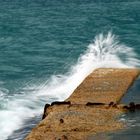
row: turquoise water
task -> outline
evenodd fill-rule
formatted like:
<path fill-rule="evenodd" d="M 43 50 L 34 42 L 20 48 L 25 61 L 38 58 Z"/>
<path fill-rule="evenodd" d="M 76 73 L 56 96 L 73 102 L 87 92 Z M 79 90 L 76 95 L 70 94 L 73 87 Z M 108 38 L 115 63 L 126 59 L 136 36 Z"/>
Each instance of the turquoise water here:
<path fill-rule="evenodd" d="M 22 139 L 30 129 L 27 125 L 28 120 L 32 120 L 30 126 L 34 125 L 38 122 L 32 122 L 34 117 L 38 116 L 42 113 L 44 104 L 47 102 L 51 102 L 54 100 L 63 100 L 69 96 L 73 91 L 82 81 L 86 76 L 96 68 L 101 67 L 139 67 L 140 51 L 140 1 L 138 0 L 87 0 L 17 0 L 0 0 L 0 129 L 0 140 L 13 139 Z M 24 132 L 24 136 L 21 135 L 23 131 Z M 37 121 L 41 118 L 37 117 Z M 118 38 L 117 40 L 114 36 Z"/>

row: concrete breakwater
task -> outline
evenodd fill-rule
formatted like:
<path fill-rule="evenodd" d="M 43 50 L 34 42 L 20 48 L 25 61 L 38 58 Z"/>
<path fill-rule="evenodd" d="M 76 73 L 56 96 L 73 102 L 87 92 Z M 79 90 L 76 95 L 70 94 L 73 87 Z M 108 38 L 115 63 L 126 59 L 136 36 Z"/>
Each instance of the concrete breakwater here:
<path fill-rule="evenodd" d="M 119 104 L 120 101 L 128 89 L 133 83 L 139 74 L 139 70 L 135 69 L 102 69 L 104 68 L 96 70 L 87 77 L 77 88 L 70 97 L 63 102 L 55 102 L 50 105 L 46 105 L 44 112 L 43 119 L 31 132 L 27 137 L 26 140 L 82 140 L 89 139 L 97 133 L 111 131 L 120 129 L 124 127 L 124 124 L 117 120 L 118 116 L 123 113 L 127 110 L 126 106 Z"/>

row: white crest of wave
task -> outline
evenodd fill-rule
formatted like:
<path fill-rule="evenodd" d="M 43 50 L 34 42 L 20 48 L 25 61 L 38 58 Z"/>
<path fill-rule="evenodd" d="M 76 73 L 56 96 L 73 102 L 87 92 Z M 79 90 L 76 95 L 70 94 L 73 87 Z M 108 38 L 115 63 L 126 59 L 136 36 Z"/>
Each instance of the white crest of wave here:
<path fill-rule="evenodd" d="M 119 43 L 116 37 L 110 33 L 108 33 L 105 37 L 102 33 L 98 36 L 96 36 L 94 41 L 87 48 L 87 49 L 84 54 L 81 55 L 76 65 L 72 67 L 68 73 L 64 75 L 55 75 L 51 77 L 52 78 L 48 81 L 42 84 L 39 85 L 41 86 L 36 86 L 36 88 L 32 87 L 26 87 L 26 89 L 30 91 L 21 95 L 16 95 L 12 97 L 7 97 L 3 98 L 3 104 L 5 104 L 5 107 L 1 110 L 0 111 L 0 129 L 1 127 L 0 135 L 0 139 L 4 140 L 8 138 L 8 136 L 12 134 L 13 131 L 19 129 L 23 124 L 25 119 L 27 119 L 34 116 L 43 111 L 43 105 L 48 102 L 52 102 L 54 100 L 63 100 L 70 96 L 70 95 L 85 78 L 87 76 L 95 69 L 98 68 L 127 68 L 138 67 L 139 65 L 139 60 L 136 59 L 136 55 L 133 49 Z M 31 89 L 35 90 L 32 92 L 29 90 Z"/>
<path fill-rule="evenodd" d="M 61 75 L 53 76 L 49 83 L 45 84 L 44 85 L 42 89 L 38 95 L 45 95 L 45 94 L 56 97 L 60 100 L 63 100 L 67 98 L 85 78 L 86 77 L 97 68 L 129 68 L 138 67 L 139 65 L 139 61 L 140 60 L 136 59 L 136 54 L 133 49 L 126 46 L 122 44 L 120 44 L 116 37 L 109 32 L 105 37 L 103 34 L 96 36 L 93 42 L 94 43 L 89 44 L 88 48 L 84 54 L 80 56 L 76 65 L 71 68 L 70 72 L 65 75 Z"/>

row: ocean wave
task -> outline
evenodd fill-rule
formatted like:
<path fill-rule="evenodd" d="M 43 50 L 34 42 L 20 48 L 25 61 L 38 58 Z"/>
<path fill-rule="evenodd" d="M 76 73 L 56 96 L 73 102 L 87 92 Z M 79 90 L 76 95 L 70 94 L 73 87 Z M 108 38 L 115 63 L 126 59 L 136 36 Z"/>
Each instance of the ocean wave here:
<path fill-rule="evenodd" d="M 69 97 L 72 93 L 77 87 L 85 78 L 87 76 L 97 68 L 130 68 L 139 67 L 139 60 L 137 59 L 137 55 L 133 49 L 134 48 L 127 47 L 126 45 L 119 43 L 119 42 L 116 36 L 109 32 L 107 35 L 99 34 L 101 35 L 96 36 L 94 40 L 87 47 L 87 49 L 84 54 L 81 55 L 78 60 L 76 64 L 70 68 L 69 72 L 68 72 L 64 75 L 53 75 L 50 79 L 45 82 L 35 86 L 35 87 L 30 85 L 30 86 L 25 87 L 23 91 L 24 94 L 18 95 L 16 95 L 16 94 L 11 97 L 7 97 L 7 96 L 3 98 L 3 103 L 5 104 L 5 108 L 3 108 L 0 112 L 0 129 L 1 127 L 0 135 L 0 139 L 4 140 L 16 130 L 22 127 L 24 121 L 39 114 L 43 111 L 43 105 L 47 102 L 49 103 L 55 100 L 60 100 L 58 101 L 64 100 Z M 3 96 L 3 92 L 0 92 L 0 95 Z"/>

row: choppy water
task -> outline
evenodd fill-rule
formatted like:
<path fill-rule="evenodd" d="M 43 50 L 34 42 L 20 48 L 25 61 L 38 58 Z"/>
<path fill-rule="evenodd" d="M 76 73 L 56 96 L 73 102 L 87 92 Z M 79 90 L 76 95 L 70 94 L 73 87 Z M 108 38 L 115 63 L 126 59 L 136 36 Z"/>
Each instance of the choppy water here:
<path fill-rule="evenodd" d="M 43 107 L 46 102 L 51 102 L 55 100 L 63 100 L 69 96 L 73 91 L 82 81 L 86 76 L 96 68 L 101 67 L 139 67 L 140 41 L 140 0 L 93 0 L 41 0 L 0 0 L 0 129 L 0 140 L 15 140 L 13 139 L 22 140 L 30 130 L 40 119 L 39 115 L 43 112 Z"/>

